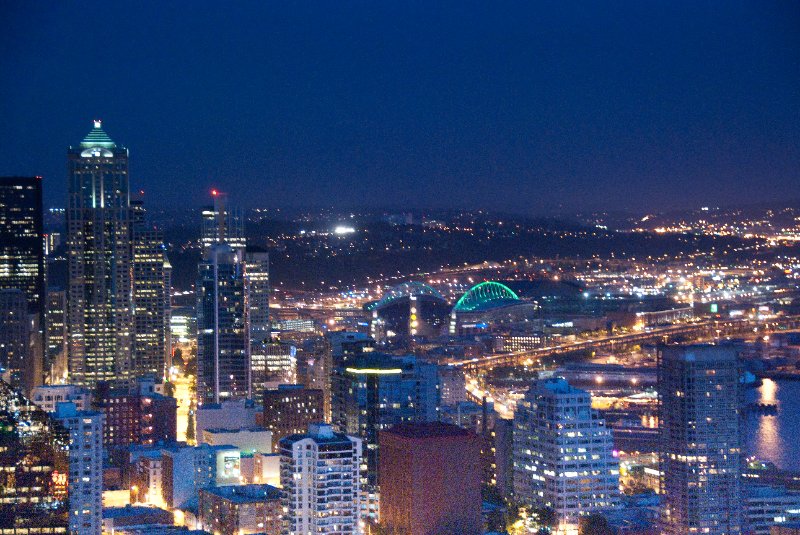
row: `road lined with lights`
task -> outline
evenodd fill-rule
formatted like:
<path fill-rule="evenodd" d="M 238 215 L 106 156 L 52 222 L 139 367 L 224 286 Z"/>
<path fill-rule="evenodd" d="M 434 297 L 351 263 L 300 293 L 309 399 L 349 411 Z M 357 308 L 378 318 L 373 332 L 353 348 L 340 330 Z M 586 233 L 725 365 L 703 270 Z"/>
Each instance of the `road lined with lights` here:
<path fill-rule="evenodd" d="M 762 322 L 754 319 L 714 320 L 656 328 L 647 331 L 621 334 L 580 341 L 561 345 L 479 357 L 451 364 L 453 366 L 473 370 L 490 370 L 496 367 L 507 366 L 530 365 L 541 359 L 583 350 L 598 350 L 618 348 L 625 345 L 657 342 L 666 343 L 671 338 L 678 336 L 708 337 L 715 338 L 745 333 L 751 330 L 761 328 L 765 331 L 781 327 L 790 328 L 800 327 L 800 316 L 787 316 Z"/>

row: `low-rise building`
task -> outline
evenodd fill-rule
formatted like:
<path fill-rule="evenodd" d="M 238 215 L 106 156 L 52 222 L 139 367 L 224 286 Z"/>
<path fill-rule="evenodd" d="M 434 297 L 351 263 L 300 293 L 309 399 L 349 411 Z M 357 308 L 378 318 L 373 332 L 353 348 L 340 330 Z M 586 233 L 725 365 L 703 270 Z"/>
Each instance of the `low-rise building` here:
<path fill-rule="evenodd" d="M 800 522 L 800 491 L 792 491 L 780 486 L 752 485 L 743 486 L 744 504 L 744 522 L 746 533 L 754 535 L 769 535 L 771 526 L 778 525 L 789 522 Z"/>
<path fill-rule="evenodd" d="M 273 436 L 272 432 L 262 427 L 253 427 L 236 430 L 222 429 L 205 429 L 200 443 L 208 444 L 212 446 L 219 445 L 228 445 L 237 447 L 243 454 L 268 453 L 272 453 L 272 440 Z"/>
<path fill-rule="evenodd" d="M 50 413 L 55 412 L 57 404 L 61 402 L 73 402 L 78 410 L 87 410 L 91 408 L 91 395 L 89 391 L 82 387 L 75 385 L 42 385 L 34 388 L 31 394 L 31 401 L 44 411 Z"/>
<path fill-rule="evenodd" d="M 282 526 L 281 491 L 269 484 L 215 487 L 199 490 L 199 511 L 201 528 L 209 532 L 227 535 L 263 534 L 268 535 L 281 535 Z"/>
<path fill-rule="evenodd" d="M 214 429 L 232 430 L 234 431 L 256 427 L 262 408 L 250 400 L 232 400 L 219 403 L 206 403 L 197 408 L 195 415 L 197 441 L 202 442 L 205 430 Z"/>

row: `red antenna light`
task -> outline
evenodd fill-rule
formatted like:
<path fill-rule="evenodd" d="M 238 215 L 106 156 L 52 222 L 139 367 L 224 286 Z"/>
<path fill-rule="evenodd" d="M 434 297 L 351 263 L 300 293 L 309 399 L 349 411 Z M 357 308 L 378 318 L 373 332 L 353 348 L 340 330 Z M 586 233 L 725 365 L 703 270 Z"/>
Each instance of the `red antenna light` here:
<path fill-rule="evenodd" d="M 212 196 L 216 196 L 218 195 L 218 191 L 216 189 L 212 189 L 211 192 Z"/>

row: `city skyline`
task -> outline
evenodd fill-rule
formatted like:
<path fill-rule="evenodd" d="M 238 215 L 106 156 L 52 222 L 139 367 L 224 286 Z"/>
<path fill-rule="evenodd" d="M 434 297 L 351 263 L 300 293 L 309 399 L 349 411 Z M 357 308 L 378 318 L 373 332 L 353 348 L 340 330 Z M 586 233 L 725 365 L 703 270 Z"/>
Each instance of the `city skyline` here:
<path fill-rule="evenodd" d="M 66 196 L 61 155 L 92 119 L 103 119 L 119 142 L 136 148 L 131 175 L 152 207 L 204 205 L 211 187 L 221 187 L 244 206 L 337 205 L 371 207 L 397 205 L 412 208 L 479 208 L 530 214 L 596 209 L 667 209 L 688 206 L 800 198 L 797 171 L 800 166 L 797 28 L 800 10 L 796 5 L 744 3 L 725 9 L 685 4 L 668 6 L 510 5 L 504 9 L 413 4 L 403 6 L 214 6 L 192 11 L 179 5 L 159 6 L 159 17 L 103 3 L 103 13 L 117 21 L 112 32 L 67 6 L 54 6 L 35 17 L 21 6 L 5 5 L 4 54 L 0 74 L 16 83 L 0 88 L 0 156 L 8 174 L 44 176 L 46 205 L 62 205 Z M 83 56 L 81 70 L 72 69 L 66 55 L 72 50 Z M 146 44 L 135 39 L 141 27 L 150 29 Z"/>
<path fill-rule="evenodd" d="M 689 4 L 265 3 L 122 4 L 88 1 L 38 9 L 7 2 L 0 13 L 0 260 L 0 533 L 39 535 L 638 535 L 800 535 L 800 530 L 800 207 L 800 3 Z"/>

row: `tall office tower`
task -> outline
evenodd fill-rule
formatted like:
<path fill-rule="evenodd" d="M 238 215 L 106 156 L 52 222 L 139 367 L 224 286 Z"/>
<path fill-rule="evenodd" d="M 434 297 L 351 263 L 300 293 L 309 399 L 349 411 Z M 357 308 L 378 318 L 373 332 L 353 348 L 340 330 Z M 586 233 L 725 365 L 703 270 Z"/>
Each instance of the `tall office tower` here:
<path fill-rule="evenodd" d="M 395 356 L 372 352 L 348 358 L 346 362 L 334 367 L 332 381 L 332 422 L 340 431 L 364 439 L 366 451 L 367 467 L 366 491 L 374 495 L 377 491 L 378 447 L 378 432 L 400 423 L 437 421 L 439 414 L 439 398 L 437 366 L 417 360 L 415 356 Z M 370 500 L 370 507 L 378 506 Z"/>
<path fill-rule="evenodd" d="M 600 510 L 615 508 L 619 503 L 619 465 L 613 454 L 612 436 L 604 421 L 591 407 L 591 397 L 588 392 L 572 387 L 562 377 L 536 381 L 517 405 L 514 421 L 513 440 L 514 484 L 515 495 L 521 501 L 536 507 L 548 507 L 554 509 L 562 530 L 577 529 L 579 516 Z"/>
<path fill-rule="evenodd" d="M 268 380 L 267 355 L 267 349 L 271 339 L 271 328 L 269 316 L 269 254 L 265 251 L 249 247 L 245 251 L 245 280 L 247 288 L 247 302 L 249 323 L 252 385 L 252 392 L 255 400 L 260 403 L 262 394 Z"/>
<path fill-rule="evenodd" d="M 324 424 L 314 424 L 309 427 L 308 433 L 288 436 L 279 441 L 281 486 L 284 492 L 284 533 L 288 535 L 304 535 L 308 533 L 339 535 L 353 535 L 363 533 L 362 516 L 363 505 L 362 501 L 360 468 L 362 456 L 362 444 L 360 439 L 334 432 L 331 426 Z"/>
<path fill-rule="evenodd" d="M 24 292 L 28 305 L 28 313 L 40 315 L 40 324 L 44 326 L 45 292 L 44 244 L 42 197 L 42 177 L 0 177 L 0 289 L 19 289 Z"/>
<path fill-rule="evenodd" d="M 381 453 L 379 465 L 380 493 L 380 523 L 387 535 L 480 535 L 484 532 L 481 514 L 481 472 L 479 455 L 480 438 L 474 433 L 450 424 L 434 423 L 402 424 L 380 432 L 380 445 Z"/>
<path fill-rule="evenodd" d="M 66 380 L 68 371 L 67 358 L 68 353 L 67 308 L 66 291 L 54 288 L 47 291 L 46 310 L 46 357 L 45 361 L 50 367 L 44 371 L 48 374 L 50 384 L 61 384 Z"/>
<path fill-rule="evenodd" d="M 273 437 L 276 442 L 285 436 L 303 433 L 310 424 L 321 421 L 323 417 L 323 394 L 321 390 L 308 388 L 298 384 L 281 384 L 277 389 L 263 391 L 263 426 L 273 433 Z"/>
<path fill-rule="evenodd" d="M 30 340 L 30 330 L 29 317 L 27 311 L 27 299 L 25 293 L 19 289 L 2 289 L 0 293 L 0 366 L 3 370 L 2 375 L 4 380 L 15 387 L 20 388 L 24 387 L 23 382 L 23 377 L 28 360 Z"/>
<path fill-rule="evenodd" d="M 102 461 L 103 455 L 103 429 L 104 417 L 102 413 L 93 411 L 78 411 L 74 403 L 67 402 L 57 404 L 55 416 L 69 430 L 69 532 L 73 535 L 99 535 L 102 531 L 102 495 L 103 473 Z"/>
<path fill-rule="evenodd" d="M 103 130 L 100 121 L 95 121 L 94 127 L 77 148 L 70 148 L 68 152 L 69 179 L 67 217 L 69 273 L 68 311 L 70 382 L 92 386 L 98 381 L 127 377 L 131 372 L 133 323 L 132 284 L 131 212 L 129 198 L 128 150 L 115 144 Z"/>
<path fill-rule="evenodd" d="M 0 533 L 63 534 L 68 533 L 69 517 L 67 476 L 70 468 L 67 452 L 69 447 L 69 435 L 62 425 L 5 383 L 0 383 L 0 427 L 3 431 L 0 435 L 0 486 L 2 493 L 0 504 Z"/>
<path fill-rule="evenodd" d="M 332 392 L 332 377 L 335 368 L 344 369 L 348 361 L 359 355 L 373 351 L 377 342 L 371 337 L 365 333 L 345 331 L 335 331 L 326 334 L 324 340 L 324 351 L 321 355 L 321 361 L 315 363 L 315 377 L 317 381 L 317 387 L 323 388 L 324 398 L 325 421 L 333 421 Z"/>
<path fill-rule="evenodd" d="M 44 355 L 35 349 L 44 347 L 45 305 L 45 280 L 42 190 L 42 177 L 0 177 L 0 290 L 11 289 L 20 289 L 26 298 L 26 313 L 35 316 L 34 326 L 35 330 L 31 332 L 31 347 L 25 355 L 24 365 L 30 372 L 22 385 L 28 390 L 43 383 L 42 371 Z"/>
<path fill-rule="evenodd" d="M 246 287 L 242 249 L 235 249 L 226 244 L 217 244 L 210 247 L 199 267 L 199 279 L 196 287 L 197 295 L 198 348 L 197 353 L 198 376 L 197 393 L 199 403 L 218 403 L 222 400 L 241 399 L 251 397 L 250 348 L 246 300 Z"/>
<path fill-rule="evenodd" d="M 694 533 L 731 534 L 741 533 L 741 492 L 740 488 L 741 454 L 739 408 L 739 363 L 735 348 L 723 345 L 664 346 L 658 353 L 658 386 L 660 402 L 659 421 L 661 436 L 659 458 L 662 475 L 661 486 L 663 497 L 662 532 L 671 535 Z"/>
<path fill-rule="evenodd" d="M 163 233 L 146 223 L 144 207 L 140 201 L 132 201 L 133 220 L 133 315 L 134 325 L 132 374 L 136 376 L 149 374 L 159 378 L 164 377 L 169 360 L 171 347 L 167 344 L 170 334 L 169 328 L 171 309 L 169 302 L 169 265 L 166 255 Z"/>
<path fill-rule="evenodd" d="M 208 206 L 202 209 L 202 234 L 201 239 L 203 251 L 207 252 L 214 244 L 226 243 L 235 249 L 244 249 L 246 245 L 244 230 L 244 217 L 241 209 L 229 206 L 227 194 L 212 189 L 213 206 Z"/>

